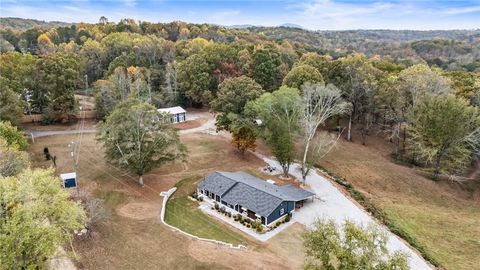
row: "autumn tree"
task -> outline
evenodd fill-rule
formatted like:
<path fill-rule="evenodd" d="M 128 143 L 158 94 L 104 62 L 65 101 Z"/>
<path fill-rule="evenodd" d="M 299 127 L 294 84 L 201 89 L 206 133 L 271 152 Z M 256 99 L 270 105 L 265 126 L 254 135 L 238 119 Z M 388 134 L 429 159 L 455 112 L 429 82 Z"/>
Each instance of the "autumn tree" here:
<path fill-rule="evenodd" d="M 352 222 L 347 221 L 340 227 L 333 221 L 318 220 L 304 235 L 304 244 L 306 251 L 307 260 L 304 268 L 309 270 L 332 269 L 368 269 L 383 270 L 390 269 L 405 270 L 409 269 L 407 262 L 407 255 L 399 251 L 390 253 L 387 248 L 388 237 L 383 229 L 373 224 L 366 227 L 361 227 Z"/>
<path fill-rule="evenodd" d="M 69 193 L 62 188 L 61 180 L 54 176 L 53 170 L 38 170 L 27 170 L 16 176 L 12 177 L 0 178 L 0 263 L 6 269 L 43 269 L 48 267 L 48 260 L 54 256 L 58 248 L 72 241 L 73 231 L 84 227 L 85 215 L 83 208 L 77 203 L 69 200 Z"/>
<path fill-rule="evenodd" d="M 45 55 L 53 53 L 55 50 L 55 46 L 47 34 L 44 33 L 40 35 L 37 40 L 38 52 L 39 55 Z"/>
<path fill-rule="evenodd" d="M 221 114 L 216 117 L 216 125 L 218 130 L 227 130 L 232 132 L 233 142 L 242 153 L 248 149 L 255 149 L 255 142 L 256 137 L 251 125 L 251 119 L 245 119 L 244 112 L 245 105 L 250 101 L 254 100 L 264 92 L 260 85 L 250 78 L 245 76 L 241 76 L 234 78 L 228 79 L 220 84 L 217 97 L 212 103 L 212 110 Z"/>
<path fill-rule="evenodd" d="M 33 97 L 38 95 L 39 90 L 36 85 L 38 71 L 37 70 L 37 65 L 38 57 L 28 54 L 23 54 L 16 52 L 8 52 L 0 55 L 0 82 L 5 91 L 2 98 L 5 102 L 14 98 L 12 93 L 8 93 L 7 88 L 14 92 L 22 101 L 22 109 L 26 109 L 27 112 L 38 111 L 39 110 L 34 103 Z M 17 112 L 21 110 L 17 108 L 12 111 L 13 115 L 19 115 Z M 9 106 L 19 105 L 18 101 L 10 104 Z M 4 114 L 0 114 L 4 117 L 12 118 L 12 116 L 4 116 Z M 3 108 L 7 107 L 1 106 Z"/>
<path fill-rule="evenodd" d="M 46 56 L 41 59 L 39 63 L 40 72 L 40 78 L 39 87 L 41 90 L 41 95 L 46 95 L 48 104 L 37 104 L 45 110 L 45 122 L 67 122 L 76 118 L 76 113 L 78 110 L 74 94 L 80 82 L 80 61 L 78 56 L 71 54 L 57 53 L 55 54 Z M 34 100 L 42 100 L 44 97 L 34 95 Z"/>
<path fill-rule="evenodd" d="M 212 82 L 212 79 L 209 72 L 210 68 L 207 62 L 204 58 L 197 54 L 193 54 L 179 64 L 178 69 L 178 74 L 179 88 L 182 93 L 187 97 L 194 102 L 207 104 L 213 99 L 213 95 L 210 90 L 210 86 Z"/>
<path fill-rule="evenodd" d="M 20 99 L 20 95 L 11 90 L 5 82 L 7 81 L 0 76 L 0 121 L 8 121 L 15 124 L 18 124 L 23 114 L 24 108 L 22 101 Z"/>
<path fill-rule="evenodd" d="M 294 67 L 296 66 L 303 65 L 307 65 L 313 67 L 315 67 L 320 74 L 322 74 L 323 78 L 326 82 L 327 83 L 332 83 L 329 81 L 330 67 L 333 58 L 327 55 L 320 55 L 316 53 L 311 52 L 307 53 L 304 53 L 299 60 L 299 61 L 296 62 Z"/>
<path fill-rule="evenodd" d="M 450 79 L 452 83 L 452 87 L 456 96 L 468 100 L 473 104 L 473 102 L 476 96 L 480 91 L 480 78 L 477 74 L 469 72 L 461 71 L 456 71 L 452 72 L 445 73 L 446 77 Z"/>
<path fill-rule="evenodd" d="M 153 169 L 168 162 L 185 159 L 186 149 L 184 145 L 180 143 L 178 132 L 167 120 L 170 116 L 162 115 L 152 106 L 135 99 L 131 98 L 117 106 L 100 127 L 100 133 L 98 139 L 103 143 L 105 150 L 105 155 L 108 161 L 129 171 L 139 176 L 139 181 L 140 185 L 144 185 L 143 176 Z"/>
<path fill-rule="evenodd" d="M 283 84 L 287 86 L 299 89 L 303 84 L 307 82 L 314 83 L 319 83 L 323 82 L 323 77 L 317 69 L 311 66 L 307 65 L 300 65 L 293 67 L 283 80 Z"/>
<path fill-rule="evenodd" d="M 406 121 L 405 117 L 407 110 L 414 106 L 418 100 L 422 99 L 426 95 L 445 95 L 452 92 L 450 82 L 440 74 L 438 70 L 432 69 L 426 65 L 422 64 L 417 64 L 401 71 L 391 86 L 394 92 L 391 97 L 395 97 L 396 100 L 391 100 L 397 104 L 393 103 L 395 112 L 391 111 L 394 114 L 392 119 L 396 128 L 395 133 L 397 135 L 403 134 L 403 152 L 407 144 L 407 134 L 405 122 Z M 403 125 L 403 133 L 399 130 Z"/>
<path fill-rule="evenodd" d="M 11 125 L 11 123 L 6 121 L 0 121 L 0 138 L 1 138 L 6 142 L 9 147 L 13 147 L 22 150 L 26 150 L 28 146 L 28 144 L 27 140 L 22 132 L 16 127 Z"/>
<path fill-rule="evenodd" d="M 111 81 L 107 80 L 99 80 L 94 83 L 94 87 L 95 93 L 94 95 L 95 99 L 95 107 L 97 119 L 103 120 L 107 116 L 115 109 L 116 104 L 121 101 L 116 99 L 115 90 L 115 85 Z"/>
<path fill-rule="evenodd" d="M 106 60 L 107 55 L 106 54 L 106 50 L 97 40 L 88 39 L 81 48 L 80 53 L 85 62 L 85 72 L 88 77 L 89 82 L 94 82 L 102 77 L 107 65 Z"/>
<path fill-rule="evenodd" d="M 426 162 L 433 165 L 432 179 L 437 179 L 441 170 L 453 171 L 463 169 L 468 162 L 472 154 L 480 150 L 480 116 L 477 108 L 469 106 L 468 102 L 461 99 L 457 99 L 452 95 L 443 96 L 428 94 L 416 102 L 414 106 L 408 111 L 407 119 L 408 127 L 408 133 L 410 137 L 409 146 L 409 150 L 417 155 Z"/>
<path fill-rule="evenodd" d="M 329 74 L 329 82 L 332 83 L 342 91 L 343 98 L 351 104 L 351 108 L 348 121 L 347 138 L 350 142 L 352 139 L 351 130 L 353 121 L 360 116 L 368 117 L 370 110 L 376 108 L 372 104 L 372 98 L 374 94 L 376 83 L 376 74 L 379 72 L 364 55 L 359 54 L 355 54 L 340 59 L 331 64 L 331 70 Z M 368 129 L 369 122 L 367 120 L 364 125 L 363 129 Z"/>
<path fill-rule="evenodd" d="M 266 44 L 268 45 L 257 46 L 253 53 L 252 62 L 253 60 L 253 70 L 252 74 L 255 81 L 259 83 L 264 90 L 271 91 L 277 89 L 280 83 L 283 78 L 280 78 L 278 68 L 281 64 L 281 60 L 280 55 L 277 49 L 271 44 Z"/>
<path fill-rule="evenodd" d="M 400 72 L 397 83 L 398 90 L 402 97 L 403 101 L 407 107 L 415 105 L 416 101 L 417 101 L 427 94 L 442 95 L 447 94 L 452 92 L 449 80 L 442 76 L 439 70 L 431 68 L 424 64 L 417 64 L 406 69 Z"/>
<path fill-rule="evenodd" d="M 29 166 L 29 161 L 27 153 L 18 149 L 18 147 L 10 146 L 7 143 L 4 139 L 0 137 L 0 178 L 3 177 L 14 176 L 18 174 Z"/>

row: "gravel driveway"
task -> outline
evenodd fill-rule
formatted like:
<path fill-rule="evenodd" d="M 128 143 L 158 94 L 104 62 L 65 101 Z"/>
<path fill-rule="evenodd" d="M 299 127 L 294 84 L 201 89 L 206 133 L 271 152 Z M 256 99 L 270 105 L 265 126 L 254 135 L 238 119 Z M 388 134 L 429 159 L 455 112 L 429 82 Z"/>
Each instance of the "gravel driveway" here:
<path fill-rule="evenodd" d="M 316 219 L 322 218 L 335 220 L 338 224 L 342 224 L 346 219 L 364 225 L 374 222 L 378 223 L 360 207 L 355 204 L 340 191 L 337 187 L 324 177 L 320 175 L 313 169 L 307 177 L 306 183 L 311 189 L 320 198 L 311 203 L 307 203 L 304 207 L 293 213 L 292 221 L 301 223 L 308 227 L 312 226 Z M 410 247 L 405 244 L 400 238 L 389 231 L 386 227 L 382 226 L 387 233 L 389 240 L 386 247 L 391 251 L 395 251 L 400 250 L 404 252 L 409 256 L 408 261 L 409 265 L 412 270 L 424 270 L 432 268 L 425 260 Z M 294 163 L 289 172 L 298 179 L 301 179 L 300 166 Z M 278 168 L 280 165 L 277 161 L 264 156 L 257 153 L 258 156 L 270 165 Z"/>

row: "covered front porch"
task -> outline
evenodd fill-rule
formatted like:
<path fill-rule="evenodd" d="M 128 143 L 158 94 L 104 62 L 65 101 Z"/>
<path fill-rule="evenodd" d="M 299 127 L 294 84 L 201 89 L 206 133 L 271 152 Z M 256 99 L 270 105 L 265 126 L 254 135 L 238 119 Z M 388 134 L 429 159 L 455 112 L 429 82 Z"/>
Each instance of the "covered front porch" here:
<path fill-rule="evenodd" d="M 262 216 L 255 213 L 255 212 L 240 205 L 233 205 L 229 204 L 224 201 L 221 201 L 221 197 L 210 192 L 206 191 L 200 191 L 199 193 L 202 197 L 203 195 L 203 200 L 208 203 L 212 206 L 216 203 L 218 203 L 220 207 L 223 207 L 225 211 L 226 211 L 232 214 L 232 216 L 238 215 L 238 214 L 253 221 L 259 221 L 264 225 L 266 226 L 267 224 L 266 218 Z"/>

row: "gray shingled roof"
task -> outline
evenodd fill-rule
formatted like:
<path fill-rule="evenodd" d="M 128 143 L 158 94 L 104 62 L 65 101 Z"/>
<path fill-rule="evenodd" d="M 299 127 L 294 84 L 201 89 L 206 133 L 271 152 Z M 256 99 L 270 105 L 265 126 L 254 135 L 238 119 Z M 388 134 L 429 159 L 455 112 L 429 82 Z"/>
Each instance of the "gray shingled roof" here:
<path fill-rule="evenodd" d="M 224 176 L 221 172 L 214 172 L 206 177 L 206 178 L 197 185 L 201 189 L 209 190 L 209 191 L 214 193 L 217 195 L 223 196 L 225 192 L 235 185 L 238 182 L 234 180 Z"/>
<path fill-rule="evenodd" d="M 315 195 L 314 193 L 289 185 L 283 186 L 279 186 L 269 183 L 244 172 L 215 172 L 205 178 L 198 186 L 201 189 L 205 189 L 222 196 L 222 200 L 232 205 L 238 204 L 247 208 L 262 216 L 268 216 L 283 201 L 298 201 L 303 200 Z"/>

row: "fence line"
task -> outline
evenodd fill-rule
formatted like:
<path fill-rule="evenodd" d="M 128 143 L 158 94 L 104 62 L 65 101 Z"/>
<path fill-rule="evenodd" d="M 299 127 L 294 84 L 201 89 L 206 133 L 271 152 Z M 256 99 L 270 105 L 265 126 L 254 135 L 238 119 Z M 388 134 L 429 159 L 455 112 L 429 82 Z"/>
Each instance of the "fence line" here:
<path fill-rule="evenodd" d="M 23 123 L 41 122 L 42 120 L 42 114 L 32 114 L 30 115 L 23 115 L 21 121 Z M 96 118 L 96 111 L 92 110 L 94 111 L 82 111 L 78 114 L 76 115 L 77 119 L 92 119 Z"/>

